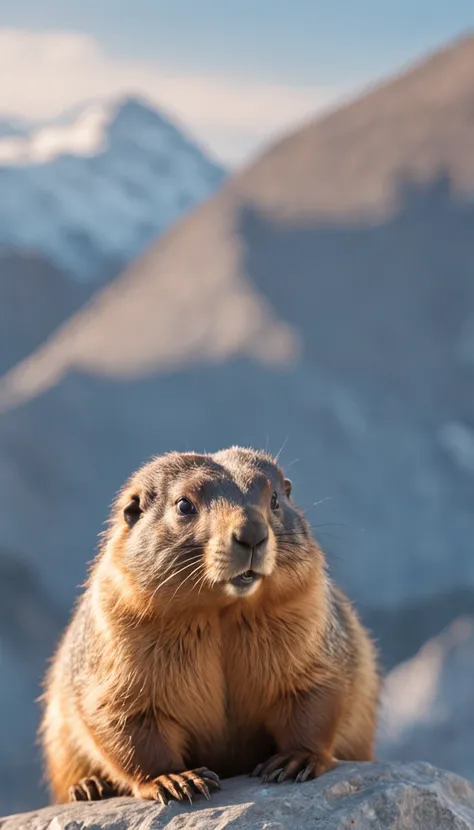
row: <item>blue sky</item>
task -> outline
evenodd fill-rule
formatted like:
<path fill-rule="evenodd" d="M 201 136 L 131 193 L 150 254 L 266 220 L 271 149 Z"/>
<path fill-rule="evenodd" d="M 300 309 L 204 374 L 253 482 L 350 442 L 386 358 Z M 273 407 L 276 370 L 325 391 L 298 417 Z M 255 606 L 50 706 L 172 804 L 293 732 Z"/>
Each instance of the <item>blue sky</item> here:
<path fill-rule="evenodd" d="M 171 111 L 224 161 L 237 164 L 268 139 L 373 81 L 377 80 L 452 38 L 474 28 L 474 0 L 288 0 L 77 0 L 3 0 L 0 9 L 0 111 L 37 118 L 49 116 L 68 103 L 74 104 L 96 93 L 105 95 L 136 88 Z M 61 86 L 55 74 L 62 75 Z"/>

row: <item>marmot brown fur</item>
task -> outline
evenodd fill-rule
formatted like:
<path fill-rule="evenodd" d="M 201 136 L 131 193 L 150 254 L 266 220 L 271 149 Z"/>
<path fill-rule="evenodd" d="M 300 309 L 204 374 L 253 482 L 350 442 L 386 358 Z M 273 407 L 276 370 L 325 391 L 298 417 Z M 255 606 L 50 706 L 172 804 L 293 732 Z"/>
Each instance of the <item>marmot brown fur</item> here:
<path fill-rule="evenodd" d="M 306 780 L 319 775 L 341 760 L 372 760 L 379 682 L 373 645 L 347 598 L 329 581 L 322 552 L 313 539 L 307 520 L 290 499 L 291 484 L 269 454 L 233 447 L 213 455 L 171 453 L 153 460 L 131 477 L 116 501 L 103 545 L 91 569 L 89 580 L 47 674 L 41 735 L 52 794 L 57 802 L 125 794 L 147 799 L 192 798 L 196 791 L 209 797 L 209 787 L 219 786 L 219 778 L 252 773 L 267 781 Z"/>

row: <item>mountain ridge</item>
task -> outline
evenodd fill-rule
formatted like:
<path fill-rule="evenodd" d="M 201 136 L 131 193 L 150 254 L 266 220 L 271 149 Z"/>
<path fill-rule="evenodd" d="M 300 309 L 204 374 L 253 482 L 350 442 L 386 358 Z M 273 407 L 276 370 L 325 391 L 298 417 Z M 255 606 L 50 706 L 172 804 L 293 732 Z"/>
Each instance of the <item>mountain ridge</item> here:
<path fill-rule="evenodd" d="M 104 307 L 109 297 L 111 307 L 118 296 L 118 287 L 132 281 L 142 283 L 142 290 L 153 291 L 152 280 L 146 276 L 147 263 L 160 260 L 162 273 L 169 272 L 168 260 L 173 258 L 173 244 L 187 231 L 190 245 L 210 234 L 207 245 L 212 247 L 216 261 L 222 261 L 222 277 L 209 261 L 217 280 L 235 279 L 247 296 L 245 269 L 240 267 L 242 249 L 238 242 L 239 234 L 238 221 L 255 211 L 276 223 L 297 222 L 303 228 L 314 223 L 325 225 L 336 221 L 365 223 L 382 222 L 395 213 L 403 200 L 422 200 L 424 186 L 442 188 L 449 177 L 448 190 L 462 193 L 471 181 L 474 193 L 474 166 L 471 162 L 471 130 L 465 130 L 462 119 L 470 123 L 472 109 L 467 106 L 474 93 L 474 35 L 460 39 L 400 74 L 332 113 L 316 119 L 293 135 L 284 138 L 260 157 L 232 176 L 220 191 L 175 225 L 166 236 L 147 249 L 110 287 L 95 298 L 87 328 L 89 339 L 98 307 Z M 91 357 L 86 357 L 90 347 L 82 341 L 83 358 L 74 351 L 70 359 L 88 371 L 92 363 L 98 370 L 97 341 Z M 34 374 L 33 365 L 37 359 L 45 360 L 45 352 L 41 352 L 19 368 L 23 381 Z M 0 388 L 0 408 L 8 405 L 8 392 L 15 384 L 15 376 L 9 376 Z M 283 335 L 284 363 L 298 348 L 297 339 Z M 61 331 L 61 375 L 67 370 L 68 348 Z M 347 161 L 340 144 L 349 141 L 356 160 Z M 263 294 L 250 288 L 254 308 L 261 308 Z M 391 155 L 387 142 L 394 130 L 394 124 L 399 129 Z M 457 118 L 445 118 L 445 107 L 452 109 L 457 102 Z M 74 322 L 74 330 L 89 313 L 88 305 Z M 244 345 L 248 335 L 246 323 L 242 323 L 240 339 Z M 413 112 L 418 114 L 421 129 L 412 126 Z M 373 117 L 371 105 L 381 108 L 381 117 Z M 102 340 L 101 355 L 110 347 L 110 340 Z M 181 256 L 183 276 L 188 268 L 184 252 Z M 328 157 L 341 157 L 339 162 L 327 163 Z M 130 353 L 130 344 L 123 356 L 125 365 Z M 32 381 L 32 390 L 40 389 L 42 384 Z M 24 385 L 21 395 L 11 400 L 24 401 Z M 410 95 L 403 94 L 404 84 L 409 86 Z M 206 253 L 199 252 L 198 261 L 206 259 Z M 340 127 L 348 116 L 349 128 Z M 411 163 L 403 164 L 403 152 Z M 211 277 L 201 269 L 204 280 Z M 363 136 L 370 135 L 370 147 Z M 428 148 L 424 139 L 431 136 Z M 52 355 L 54 343 L 47 348 Z M 153 273 L 161 268 L 153 264 Z M 400 119 L 400 109 L 407 114 Z"/>

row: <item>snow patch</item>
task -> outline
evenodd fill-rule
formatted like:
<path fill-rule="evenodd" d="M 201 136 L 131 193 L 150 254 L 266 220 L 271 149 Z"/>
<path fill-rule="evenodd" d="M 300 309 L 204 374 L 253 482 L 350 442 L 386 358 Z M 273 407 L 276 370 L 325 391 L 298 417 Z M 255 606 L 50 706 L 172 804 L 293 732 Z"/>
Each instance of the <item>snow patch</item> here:
<path fill-rule="evenodd" d="M 0 139 L 0 164 L 9 165 L 16 165 L 40 163 L 50 161 L 60 155 L 65 154 L 73 154 L 79 156 L 92 156 L 104 151 L 106 139 L 105 132 L 109 115 L 106 108 L 98 106 L 86 110 L 76 121 L 71 124 L 41 127 L 26 135 Z"/>

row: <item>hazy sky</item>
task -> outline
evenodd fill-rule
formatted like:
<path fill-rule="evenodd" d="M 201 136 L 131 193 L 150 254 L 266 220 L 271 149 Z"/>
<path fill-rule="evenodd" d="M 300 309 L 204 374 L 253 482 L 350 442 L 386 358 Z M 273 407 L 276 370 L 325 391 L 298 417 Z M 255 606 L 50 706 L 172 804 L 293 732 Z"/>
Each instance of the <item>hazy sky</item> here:
<path fill-rule="evenodd" d="M 47 117 L 93 96 L 132 91 L 142 92 L 171 112 L 226 163 L 238 163 L 268 139 L 359 88 L 402 67 L 406 63 L 458 35 L 474 29 L 474 0 L 132 0 L 2 0 L 0 7 L 0 113 L 37 118 Z"/>

